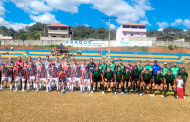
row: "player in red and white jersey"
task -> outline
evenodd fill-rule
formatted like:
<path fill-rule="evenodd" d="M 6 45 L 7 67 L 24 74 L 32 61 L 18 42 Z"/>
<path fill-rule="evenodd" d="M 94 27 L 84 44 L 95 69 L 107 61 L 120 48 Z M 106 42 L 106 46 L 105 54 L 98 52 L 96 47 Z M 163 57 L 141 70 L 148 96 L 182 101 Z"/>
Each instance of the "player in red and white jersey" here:
<path fill-rule="evenodd" d="M 83 60 L 81 66 L 80 64 L 79 69 L 83 72 L 85 72 L 85 67 L 88 65 L 85 64 L 85 60 Z"/>
<path fill-rule="evenodd" d="M 14 68 L 13 72 L 15 76 L 14 80 L 15 78 L 15 90 L 13 91 L 18 91 L 18 82 L 22 81 L 22 91 L 24 91 L 25 83 L 25 78 L 26 70 L 24 69 L 19 65 L 17 65 L 15 69 Z"/>
<path fill-rule="evenodd" d="M 49 70 L 50 77 L 49 88 L 51 92 L 51 84 L 52 82 L 55 87 L 55 82 L 57 82 L 57 90 L 59 90 L 59 84 L 58 79 L 59 69 L 56 68 L 54 63 L 53 63 L 51 68 Z"/>
<path fill-rule="evenodd" d="M 68 59 L 69 58 L 65 57 L 65 61 L 66 62 L 62 63 L 62 68 L 64 71 L 66 67 L 67 68 L 68 63 L 70 66 L 70 62 L 69 64 Z"/>
<path fill-rule="evenodd" d="M 52 63 L 49 59 L 49 56 L 46 56 L 46 61 L 44 63 L 45 67 L 47 70 L 47 78 L 50 79 L 50 77 L 49 72 L 48 72 L 51 67 L 52 67 Z"/>
<path fill-rule="evenodd" d="M 74 60 L 74 64 L 72 65 L 71 66 L 72 70 L 75 70 L 76 66 L 77 64 L 78 66 L 77 60 Z"/>
<path fill-rule="evenodd" d="M 83 86 L 83 91 L 85 91 L 86 81 L 88 84 L 88 89 L 90 93 L 90 78 L 91 74 L 88 69 L 88 67 L 85 67 L 85 71 L 83 72 L 82 72 Z"/>
<path fill-rule="evenodd" d="M 82 93 L 82 76 L 81 78 L 82 74 L 82 73 L 79 68 L 78 64 L 76 64 L 75 67 L 74 71 L 72 68 L 73 72 L 73 79 L 71 83 L 71 93 L 73 91 L 74 83 L 76 83 L 77 91 L 78 89 L 78 82 L 80 85 L 80 90 Z"/>
<path fill-rule="evenodd" d="M 70 88 L 70 82 L 72 82 L 72 74 L 73 76 L 72 72 L 73 74 L 72 70 L 73 71 L 71 67 L 70 68 L 70 64 L 67 64 L 67 68 L 64 69 L 64 72 L 66 76 L 67 87 L 65 84 L 67 90 L 71 89 Z"/>
<path fill-rule="evenodd" d="M 45 85 L 46 83 L 46 92 L 48 92 L 48 84 L 47 73 L 47 69 L 46 69 L 44 64 L 42 64 L 41 63 L 40 68 L 37 69 L 37 85 L 38 83 L 42 83 L 43 80 Z"/>
<path fill-rule="evenodd" d="M 0 91 L 4 90 L 3 89 L 3 85 L 4 81 L 9 81 L 10 83 L 10 91 L 12 91 L 12 69 L 10 68 L 5 67 L 5 64 L 2 64 L 0 70 L 2 74 L 2 78 L 1 82 Z"/>
<path fill-rule="evenodd" d="M 38 60 L 35 64 L 36 68 L 39 68 L 42 63 L 41 61 L 41 57 L 38 57 Z"/>
<path fill-rule="evenodd" d="M 56 57 L 55 62 L 52 63 L 54 63 L 56 68 L 60 70 L 62 69 L 62 66 L 60 62 L 59 63 L 59 59 L 60 58 Z"/>
<path fill-rule="evenodd" d="M 28 87 L 27 92 L 29 92 L 30 88 L 30 82 L 33 82 L 33 91 L 36 91 L 37 93 L 38 89 L 38 85 L 36 83 L 36 79 L 37 69 L 35 65 L 32 63 L 34 62 L 30 62 L 28 67 L 26 68 L 28 76 Z"/>

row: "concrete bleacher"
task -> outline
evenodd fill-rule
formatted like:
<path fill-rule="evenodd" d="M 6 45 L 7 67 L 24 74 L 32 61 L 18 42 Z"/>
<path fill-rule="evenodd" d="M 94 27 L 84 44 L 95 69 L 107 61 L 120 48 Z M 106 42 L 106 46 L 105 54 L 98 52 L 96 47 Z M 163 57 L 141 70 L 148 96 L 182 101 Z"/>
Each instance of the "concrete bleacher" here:
<path fill-rule="evenodd" d="M 123 61 L 127 61 L 130 60 L 133 62 L 140 60 L 143 62 L 147 61 L 145 60 L 150 60 L 150 62 L 154 62 L 152 61 L 157 60 L 160 62 L 169 62 L 186 63 L 190 63 L 190 54 L 186 54 L 170 53 L 160 53 L 142 52 L 136 52 L 118 51 L 111 51 L 110 53 L 110 57 L 115 59 L 116 61 L 121 58 Z M 12 51 L 8 50 L 9 54 L 10 55 L 2 55 L 2 54 L 7 52 L 3 49 L 0 49 L 0 53 L 1 57 L 0 58 L 6 58 L 13 57 L 13 59 L 17 59 L 19 55 L 20 56 L 24 59 L 27 59 L 28 56 L 30 56 L 34 59 L 36 59 L 39 57 L 40 57 L 45 60 L 46 56 L 50 56 L 50 59 L 54 60 L 56 56 L 51 56 L 51 50 L 27 50 L 19 49 L 21 50 L 15 49 Z M 74 56 L 75 55 L 73 58 L 77 60 L 90 60 L 90 58 L 92 58 L 96 61 L 100 60 L 103 58 L 107 59 L 108 57 L 108 51 L 99 51 L 99 53 L 103 52 L 103 55 L 98 54 L 98 50 L 82 50 L 82 55 L 76 55 L 76 50 L 70 50 L 70 52 L 74 52 Z M 62 57 L 63 56 L 57 56 L 61 59 L 59 60 L 63 60 Z M 72 60 L 72 58 L 68 59 L 71 60 Z"/>

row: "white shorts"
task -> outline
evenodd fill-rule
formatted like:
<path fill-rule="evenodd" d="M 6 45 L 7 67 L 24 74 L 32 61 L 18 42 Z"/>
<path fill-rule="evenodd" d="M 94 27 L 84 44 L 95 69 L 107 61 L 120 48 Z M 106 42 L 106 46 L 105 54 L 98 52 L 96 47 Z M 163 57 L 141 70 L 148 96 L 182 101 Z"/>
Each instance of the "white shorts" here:
<path fill-rule="evenodd" d="M 2 77 L 2 81 L 12 81 L 12 77 Z"/>
<path fill-rule="evenodd" d="M 84 83 L 85 85 L 87 81 L 88 85 L 90 83 L 90 79 L 84 79 Z"/>
<path fill-rule="evenodd" d="M 71 78 L 66 78 L 66 82 L 71 82 Z"/>
<path fill-rule="evenodd" d="M 42 81 L 46 82 L 46 78 L 41 78 L 40 77 L 39 82 L 43 82 Z"/>
<path fill-rule="evenodd" d="M 50 76 L 48 70 L 47 73 L 47 79 L 50 79 Z"/>
<path fill-rule="evenodd" d="M 50 82 L 54 82 L 54 81 L 58 82 L 58 79 L 56 78 L 52 78 L 51 77 Z"/>
<path fill-rule="evenodd" d="M 75 76 L 75 81 L 74 79 L 73 83 L 79 82 L 80 84 L 82 82 L 80 78 L 76 78 Z"/>
<path fill-rule="evenodd" d="M 17 76 L 16 80 L 14 80 L 19 82 L 22 81 L 20 80 L 25 81 L 25 78 L 22 76 Z"/>
<path fill-rule="evenodd" d="M 35 76 L 29 76 L 29 82 L 31 82 L 35 80 Z"/>

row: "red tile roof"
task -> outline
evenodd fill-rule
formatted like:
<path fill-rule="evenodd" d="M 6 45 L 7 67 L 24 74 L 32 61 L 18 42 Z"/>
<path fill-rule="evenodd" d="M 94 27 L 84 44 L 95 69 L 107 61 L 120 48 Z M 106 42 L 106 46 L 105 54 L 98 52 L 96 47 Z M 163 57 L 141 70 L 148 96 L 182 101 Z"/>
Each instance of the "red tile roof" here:
<path fill-rule="evenodd" d="M 59 24 L 51 24 L 46 26 L 50 27 L 69 27 L 69 25 Z"/>
<path fill-rule="evenodd" d="M 147 25 L 133 23 L 126 23 L 122 25 L 128 25 L 141 26 L 145 26 Z"/>

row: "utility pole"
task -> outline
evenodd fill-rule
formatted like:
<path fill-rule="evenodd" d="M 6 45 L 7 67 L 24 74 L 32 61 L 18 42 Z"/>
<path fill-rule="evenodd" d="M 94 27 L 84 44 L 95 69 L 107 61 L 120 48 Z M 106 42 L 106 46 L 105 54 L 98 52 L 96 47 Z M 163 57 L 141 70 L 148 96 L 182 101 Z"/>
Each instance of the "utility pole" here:
<path fill-rule="evenodd" d="M 102 17 L 102 19 L 109 19 L 109 31 L 108 44 L 108 60 L 107 60 L 109 64 L 110 62 L 110 20 L 113 19 L 117 19 L 117 17 Z"/>

